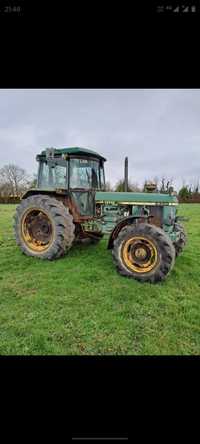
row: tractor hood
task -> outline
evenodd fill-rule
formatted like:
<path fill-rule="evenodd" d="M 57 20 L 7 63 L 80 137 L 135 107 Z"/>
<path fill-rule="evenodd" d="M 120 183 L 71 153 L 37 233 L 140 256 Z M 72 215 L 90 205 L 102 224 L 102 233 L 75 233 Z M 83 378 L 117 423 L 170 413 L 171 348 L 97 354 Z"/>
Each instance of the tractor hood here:
<path fill-rule="evenodd" d="M 155 193 L 145 193 L 123 192 L 96 192 L 95 198 L 96 202 L 103 203 L 110 203 L 132 204 L 142 205 L 146 204 L 153 205 L 178 205 L 178 201 L 176 196 L 174 195 Z"/>

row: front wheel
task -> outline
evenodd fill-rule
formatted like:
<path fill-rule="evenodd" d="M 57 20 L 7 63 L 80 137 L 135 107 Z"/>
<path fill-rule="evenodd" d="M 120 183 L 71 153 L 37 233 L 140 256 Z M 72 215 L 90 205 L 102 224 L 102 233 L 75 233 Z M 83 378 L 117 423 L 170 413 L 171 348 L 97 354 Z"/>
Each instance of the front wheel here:
<path fill-rule="evenodd" d="M 142 282 L 157 283 L 155 282 L 163 281 L 173 268 L 175 257 L 175 250 L 173 244 L 164 231 L 157 227 L 149 224 L 141 223 L 136 225 L 128 225 L 123 228 L 114 242 L 114 246 L 112 251 L 113 259 L 119 273 L 125 276 L 130 277 Z"/>
<path fill-rule="evenodd" d="M 174 242 L 175 252 L 176 252 L 176 256 L 179 256 L 182 252 L 187 242 L 187 235 L 183 225 L 180 223 L 175 223 L 175 227 L 174 228 L 176 232 L 179 232 L 180 236 L 178 241 L 176 242 Z"/>

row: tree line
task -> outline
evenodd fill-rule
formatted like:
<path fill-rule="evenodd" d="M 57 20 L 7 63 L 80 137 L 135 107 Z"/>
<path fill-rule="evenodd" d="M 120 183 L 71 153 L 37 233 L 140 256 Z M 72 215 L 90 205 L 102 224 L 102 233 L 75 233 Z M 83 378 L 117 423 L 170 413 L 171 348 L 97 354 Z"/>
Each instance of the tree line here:
<path fill-rule="evenodd" d="M 155 188 L 154 192 L 165 193 L 167 194 L 173 192 L 177 197 L 180 203 L 200 203 L 200 181 L 198 180 L 192 184 L 188 185 L 183 180 L 183 184 L 179 190 L 177 191 L 174 186 L 173 182 L 173 178 L 161 177 L 162 178 L 154 177 L 155 178 L 146 179 L 141 187 L 137 183 L 129 181 L 128 184 L 128 192 L 148 192 L 147 188 L 147 184 L 149 183 L 153 184 Z M 122 179 L 117 182 L 115 186 L 111 186 L 110 182 L 106 182 L 106 191 L 124 192 L 124 180 Z"/>
<path fill-rule="evenodd" d="M 15 164 L 8 164 L 0 168 L 0 201 L 2 202 L 19 201 L 24 192 L 28 189 L 36 186 L 36 175 L 30 176 L 25 169 Z M 147 184 L 150 183 L 155 187 L 154 192 L 167 193 L 174 192 L 177 196 L 180 202 L 196 203 L 200 203 L 200 185 L 199 180 L 192 184 L 188 185 L 184 182 L 178 192 L 174 189 L 173 182 L 173 178 L 168 178 L 163 176 L 162 178 L 157 177 L 146 179 L 141 187 L 138 183 L 130 180 L 128 182 L 128 192 L 147 192 L 148 190 Z M 114 186 L 110 182 L 106 182 L 106 191 L 123 192 L 124 190 L 124 179 L 119 179 Z"/>
<path fill-rule="evenodd" d="M 173 184 L 173 179 L 168 179 L 164 177 L 163 177 L 159 179 L 158 177 L 154 177 L 153 179 L 145 179 L 145 180 L 142 186 L 141 186 L 136 182 L 130 181 L 129 179 L 128 184 L 128 192 L 146 192 L 148 187 L 147 186 L 148 182 L 149 183 L 153 184 L 156 192 L 167 193 L 169 193 L 171 188 Z M 110 182 L 106 182 L 106 190 L 108 191 L 123 192 L 124 190 L 124 179 L 120 179 L 113 187 L 111 186 Z"/>

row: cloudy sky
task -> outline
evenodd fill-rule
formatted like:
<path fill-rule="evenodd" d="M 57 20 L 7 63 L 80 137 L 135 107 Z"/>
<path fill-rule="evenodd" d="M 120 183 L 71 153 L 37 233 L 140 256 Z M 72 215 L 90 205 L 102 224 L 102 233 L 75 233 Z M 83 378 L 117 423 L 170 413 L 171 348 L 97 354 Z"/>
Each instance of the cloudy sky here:
<path fill-rule="evenodd" d="M 180 187 L 184 179 L 188 183 L 193 183 L 200 178 L 200 90 L 192 89 L 54 89 L 0 89 L 0 168 L 5 164 L 14 163 L 26 169 L 32 175 L 37 169 L 35 158 L 36 154 L 46 147 L 56 147 L 79 146 L 91 148 L 107 157 L 106 168 L 106 179 L 113 184 L 123 176 L 124 158 L 127 154 L 129 161 L 129 176 L 132 181 L 141 184 L 147 179 L 163 175 L 172 178 L 176 187 Z"/>

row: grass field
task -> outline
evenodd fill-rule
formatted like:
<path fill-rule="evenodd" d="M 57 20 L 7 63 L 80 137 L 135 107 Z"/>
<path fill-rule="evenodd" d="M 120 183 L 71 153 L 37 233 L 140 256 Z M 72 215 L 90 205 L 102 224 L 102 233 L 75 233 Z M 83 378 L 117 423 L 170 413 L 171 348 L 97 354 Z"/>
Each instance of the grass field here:
<path fill-rule="evenodd" d="M 174 269 L 166 281 L 158 285 L 144 284 L 120 276 L 113 265 L 111 252 L 106 249 L 106 240 L 102 240 L 99 245 L 82 246 L 74 246 L 64 258 L 53 262 L 43 261 L 23 255 L 15 243 L 12 226 L 12 219 L 15 209 L 15 205 L 0 205 L 0 354 L 33 355 L 49 354 L 78 355 L 108 354 L 119 355 L 155 355 L 200 354 L 200 204 L 184 204 L 180 206 L 179 214 L 190 217 L 189 221 L 184 223 L 188 234 L 188 244 L 181 256 L 177 258 Z"/>

